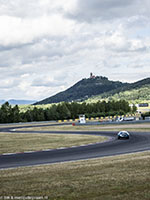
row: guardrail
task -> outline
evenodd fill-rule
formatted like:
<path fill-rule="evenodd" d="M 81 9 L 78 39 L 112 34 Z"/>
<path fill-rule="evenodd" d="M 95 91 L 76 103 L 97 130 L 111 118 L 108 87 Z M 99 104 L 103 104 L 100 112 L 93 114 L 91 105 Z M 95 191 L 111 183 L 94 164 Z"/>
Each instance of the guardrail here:
<path fill-rule="evenodd" d="M 86 117 L 86 121 L 97 121 L 101 122 L 112 121 L 116 121 L 120 118 L 126 118 L 133 117 L 138 120 L 140 117 L 140 115 L 134 114 L 130 115 L 130 114 L 126 115 L 121 115 L 113 116 L 101 117 L 97 117 L 93 118 L 95 117 L 87 118 Z M 75 118 L 77 119 L 72 119 L 58 120 L 57 122 L 61 123 L 62 122 L 78 122 L 79 120 L 79 118 Z"/>

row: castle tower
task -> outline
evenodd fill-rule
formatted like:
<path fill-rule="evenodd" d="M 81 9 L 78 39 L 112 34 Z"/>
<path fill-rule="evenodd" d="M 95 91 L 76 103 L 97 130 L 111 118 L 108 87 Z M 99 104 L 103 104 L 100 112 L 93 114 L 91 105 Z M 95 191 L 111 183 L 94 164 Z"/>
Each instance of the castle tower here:
<path fill-rule="evenodd" d="M 93 79 L 95 78 L 95 74 L 94 76 L 92 72 L 90 74 L 90 78 Z"/>

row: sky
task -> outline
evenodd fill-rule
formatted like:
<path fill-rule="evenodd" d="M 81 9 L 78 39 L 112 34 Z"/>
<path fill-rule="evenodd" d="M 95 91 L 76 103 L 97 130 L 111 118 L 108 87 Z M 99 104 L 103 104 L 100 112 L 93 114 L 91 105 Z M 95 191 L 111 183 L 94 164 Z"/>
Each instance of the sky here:
<path fill-rule="evenodd" d="M 150 77 L 150 0 L 127 0 L 123 1 L 117 0 L 24 0 L 0 0 L 0 99 L 19 99 L 42 100 L 68 88 L 83 78 L 88 78 L 91 72 L 97 76 L 105 76 L 114 81 L 133 82 Z"/>

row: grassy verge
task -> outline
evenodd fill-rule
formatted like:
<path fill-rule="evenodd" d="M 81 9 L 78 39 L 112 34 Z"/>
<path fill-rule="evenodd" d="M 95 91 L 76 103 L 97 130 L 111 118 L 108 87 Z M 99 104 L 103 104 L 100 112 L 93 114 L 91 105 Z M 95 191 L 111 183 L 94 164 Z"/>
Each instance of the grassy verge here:
<path fill-rule="evenodd" d="M 149 132 L 150 132 L 150 123 L 148 124 L 126 124 L 110 125 L 112 124 L 104 125 L 97 125 L 83 126 L 85 125 L 79 126 L 66 125 L 58 126 L 49 126 L 39 127 L 27 128 L 21 129 L 19 130 L 30 131 L 37 131 L 53 131 L 51 130 L 60 131 L 92 131 L 116 131 L 125 130 L 123 129 L 130 131 L 137 131 L 144 132 L 142 131 Z"/>
<path fill-rule="evenodd" d="M 51 149 L 63 147 L 78 146 L 84 144 L 86 144 L 100 142 L 107 140 L 107 138 L 105 137 L 100 136 L 80 135 L 74 135 L 64 134 L 60 135 L 56 134 L 28 134 L 8 133 L 0 133 L 0 154 L 5 153 L 23 152 L 26 151 L 35 151 L 47 149 Z"/>
<path fill-rule="evenodd" d="M 46 125 L 47 124 L 48 125 L 53 124 L 58 122 L 53 122 L 49 121 L 51 122 L 32 122 L 18 123 L 12 123 L 4 124 L 0 124 L 0 128 L 5 128 L 14 127 L 15 129 L 15 127 L 30 126 L 42 125 Z"/>
<path fill-rule="evenodd" d="M 4 170 L 0 171 L 0 197 L 7 196 L 29 196 L 40 197 L 47 196 L 51 200 L 85 200 L 128 200 L 150 200 L 150 170 L 149 166 L 150 160 L 150 152 L 144 152 L 135 154 L 125 155 L 96 159 L 85 161 L 76 162 L 50 165 L 34 167 L 24 167 L 16 169 Z"/>

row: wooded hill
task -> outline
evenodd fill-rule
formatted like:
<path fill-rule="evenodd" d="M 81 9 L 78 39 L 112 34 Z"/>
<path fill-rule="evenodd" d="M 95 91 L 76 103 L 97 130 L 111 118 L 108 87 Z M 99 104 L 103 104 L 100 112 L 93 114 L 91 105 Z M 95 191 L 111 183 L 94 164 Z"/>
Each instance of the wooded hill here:
<path fill-rule="evenodd" d="M 108 80 L 108 78 L 100 76 L 98 76 L 94 78 L 83 79 L 68 89 L 55 95 L 38 102 L 33 105 L 47 104 L 63 102 L 82 101 L 86 100 L 90 98 L 89 102 L 90 101 L 96 99 L 94 100 L 99 100 L 109 98 L 114 96 L 115 95 L 121 94 L 127 91 L 140 90 L 138 89 L 146 87 L 149 92 L 150 88 L 150 78 L 147 78 L 140 81 L 138 81 L 134 83 L 123 83 L 119 81 L 114 81 Z M 136 95 L 135 99 L 136 98 L 141 97 Z M 150 99 L 150 95 L 146 98 Z M 142 92 L 140 95 L 142 96 Z M 115 97 L 118 98 L 118 96 Z"/>
<path fill-rule="evenodd" d="M 100 100 L 103 101 L 103 100 L 106 101 L 111 101 L 124 100 L 128 101 L 128 102 L 133 104 L 146 103 L 150 103 L 150 84 L 148 85 L 148 84 L 141 87 L 129 90 L 122 91 L 114 94 L 109 93 L 101 94 L 103 95 L 94 96 L 90 98 L 87 100 L 85 101 L 88 103 L 92 103 L 96 102 Z"/>
<path fill-rule="evenodd" d="M 108 101 L 110 101 L 115 100 L 113 101 L 121 100 L 125 100 L 129 102 L 130 103 L 135 103 L 133 104 L 140 103 L 144 103 L 145 102 L 150 103 L 150 78 L 149 78 L 133 83 L 132 83 L 124 87 L 113 90 L 109 92 L 104 93 L 100 95 L 93 96 L 86 101 L 86 102 L 90 103 L 91 102 L 96 102 L 100 100 L 103 101 L 103 100 Z"/>

